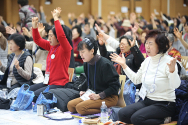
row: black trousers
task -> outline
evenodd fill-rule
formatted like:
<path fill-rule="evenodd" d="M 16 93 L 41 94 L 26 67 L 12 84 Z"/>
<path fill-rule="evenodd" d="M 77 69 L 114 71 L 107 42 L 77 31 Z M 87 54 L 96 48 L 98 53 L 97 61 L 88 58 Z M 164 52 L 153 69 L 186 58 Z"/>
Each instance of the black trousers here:
<path fill-rule="evenodd" d="M 30 87 L 30 91 L 34 91 L 35 97 L 34 95 L 33 102 L 36 102 L 37 99 L 41 92 L 42 92 L 46 89 L 48 85 L 42 84 L 44 83 L 38 83 L 40 84 L 35 84 Z M 50 85 L 50 87 L 49 89 L 64 88 L 64 86 L 56 85 Z"/>
<path fill-rule="evenodd" d="M 170 117 L 174 115 L 175 113 L 175 102 L 159 101 L 154 101 L 148 98 L 145 98 L 145 100 L 134 104 L 129 105 L 123 108 L 118 112 L 119 120 L 129 124 L 140 125 L 158 125 L 164 123 L 164 121 L 166 117 Z"/>

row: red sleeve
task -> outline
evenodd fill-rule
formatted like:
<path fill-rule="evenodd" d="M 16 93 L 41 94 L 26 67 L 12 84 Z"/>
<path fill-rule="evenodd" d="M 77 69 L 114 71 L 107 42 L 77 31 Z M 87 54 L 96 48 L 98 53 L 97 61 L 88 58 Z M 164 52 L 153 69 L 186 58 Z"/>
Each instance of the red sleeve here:
<path fill-rule="evenodd" d="M 72 48 L 68 40 L 67 39 L 62 27 L 58 19 L 57 21 L 56 19 L 55 24 L 55 28 L 57 36 L 57 38 L 61 46 L 64 51 L 71 51 L 72 49 Z"/>
<path fill-rule="evenodd" d="M 34 29 L 32 28 L 33 39 L 36 44 L 42 48 L 48 51 L 50 50 L 51 46 L 49 41 L 42 39 L 38 31 L 38 28 Z"/>
<path fill-rule="evenodd" d="M 123 27 L 119 26 L 118 23 L 114 23 L 114 25 L 119 32 L 121 32 L 123 29 Z"/>

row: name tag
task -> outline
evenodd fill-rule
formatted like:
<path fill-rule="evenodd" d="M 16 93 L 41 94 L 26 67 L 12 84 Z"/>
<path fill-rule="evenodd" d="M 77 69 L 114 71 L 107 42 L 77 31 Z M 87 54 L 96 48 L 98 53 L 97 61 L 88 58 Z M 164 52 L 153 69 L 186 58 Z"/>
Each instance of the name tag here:
<path fill-rule="evenodd" d="M 11 88 L 12 79 L 8 78 L 7 81 L 7 88 Z"/>
<path fill-rule="evenodd" d="M 80 97 L 80 98 L 85 101 L 88 100 L 90 100 L 89 95 L 93 93 L 95 94 L 95 92 L 89 89 Z"/>
<path fill-rule="evenodd" d="M 139 93 L 139 96 L 144 100 L 146 96 L 147 92 L 147 90 L 143 84 L 142 85 L 142 86 Z"/>
<path fill-rule="evenodd" d="M 45 78 L 43 84 L 48 84 L 49 80 L 50 72 L 46 72 L 45 74 Z"/>

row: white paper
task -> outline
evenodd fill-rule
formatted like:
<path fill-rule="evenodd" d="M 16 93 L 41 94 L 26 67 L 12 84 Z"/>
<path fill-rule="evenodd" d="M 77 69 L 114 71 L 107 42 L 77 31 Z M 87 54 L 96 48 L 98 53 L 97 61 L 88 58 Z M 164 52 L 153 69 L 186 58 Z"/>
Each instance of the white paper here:
<path fill-rule="evenodd" d="M 47 73 L 46 72 L 45 77 L 43 84 L 48 84 L 49 80 L 49 75 L 51 75 Z"/>
<path fill-rule="evenodd" d="M 85 101 L 88 100 L 90 100 L 89 95 L 93 93 L 95 93 L 95 92 L 89 89 L 80 97 L 80 98 Z"/>
<path fill-rule="evenodd" d="M 124 6 L 121 7 L 121 12 L 123 13 L 127 13 L 128 11 L 128 7 Z"/>
<path fill-rule="evenodd" d="M 142 13 L 142 7 L 136 7 L 136 13 Z"/>

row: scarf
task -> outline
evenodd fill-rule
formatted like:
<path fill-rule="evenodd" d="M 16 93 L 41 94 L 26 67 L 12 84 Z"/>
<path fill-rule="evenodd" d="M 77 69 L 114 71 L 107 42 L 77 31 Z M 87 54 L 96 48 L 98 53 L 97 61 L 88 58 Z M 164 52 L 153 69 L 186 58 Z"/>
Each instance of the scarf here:
<path fill-rule="evenodd" d="M 121 65 L 117 64 L 119 63 L 114 63 L 114 67 L 115 67 L 118 74 L 121 75 Z M 124 53 L 124 56 L 125 58 L 131 54 L 131 51 Z M 119 56 L 122 57 L 122 53 L 120 53 Z"/>

